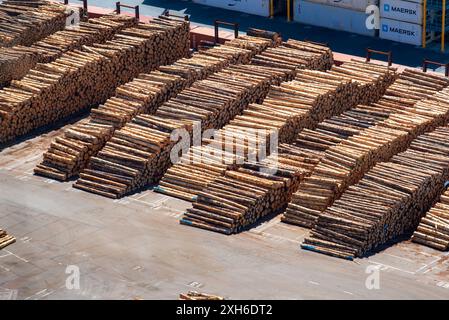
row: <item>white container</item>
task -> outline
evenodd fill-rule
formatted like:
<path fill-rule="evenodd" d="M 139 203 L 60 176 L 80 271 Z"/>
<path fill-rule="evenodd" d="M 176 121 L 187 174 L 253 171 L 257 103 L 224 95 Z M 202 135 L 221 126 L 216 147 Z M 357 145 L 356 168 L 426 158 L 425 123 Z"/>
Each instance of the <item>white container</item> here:
<path fill-rule="evenodd" d="M 368 16 L 365 12 L 353 10 L 301 0 L 295 0 L 294 5 L 294 21 L 307 24 L 355 33 L 370 36 L 375 36 L 376 30 L 367 28 L 366 23 Z"/>
<path fill-rule="evenodd" d="M 380 25 L 380 30 L 379 37 L 381 38 L 414 45 L 422 45 L 422 27 L 421 25 L 404 22 L 385 18 L 381 18 Z"/>
<path fill-rule="evenodd" d="M 379 0 L 307 0 L 310 2 L 323 4 L 331 6 L 340 7 L 342 8 L 365 12 L 367 7 L 371 5 L 377 5 L 379 4 Z"/>
<path fill-rule="evenodd" d="M 409 2 L 411 1 L 389 0 L 381 0 L 380 5 L 380 14 L 382 18 L 386 18 L 391 19 L 422 25 L 423 19 L 423 5 L 419 3 Z"/>
<path fill-rule="evenodd" d="M 193 0 L 194 4 L 195 3 L 226 9 L 251 14 L 267 17 L 271 16 L 270 15 L 270 4 L 269 0 Z"/>

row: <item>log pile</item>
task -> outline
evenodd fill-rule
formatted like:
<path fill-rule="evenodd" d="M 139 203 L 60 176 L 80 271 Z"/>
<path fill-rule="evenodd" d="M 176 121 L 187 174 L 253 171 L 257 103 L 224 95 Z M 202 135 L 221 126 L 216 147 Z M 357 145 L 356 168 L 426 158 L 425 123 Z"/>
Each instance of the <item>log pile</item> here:
<path fill-rule="evenodd" d="M 387 67 L 365 62 L 354 60 L 347 62 L 340 66 L 333 66 L 330 71 L 331 73 L 350 80 L 357 83 L 360 87 L 359 91 L 359 95 L 354 95 L 350 97 L 349 105 L 353 106 L 357 104 L 368 104 L 379 100 L 388 88 L 394 81 L 397 77 L 396 68 Z"/>
<path fill-rule="evenodd" d="M 246 163 L 236 170 L 227 170 L 224 175 L 207 184 L 205 188 L 197 194 L 196 200 L 183 216 L 179 223 L 225 234 L 236 233 L 249 226 L 270 213 L 276 212 L 281 209 L 288 201 L 307 171 L 302 166 L 305 160 L 292 148 L 281 150 L 279 153 L 268 157 L 262 161 L 254 163 Z"/>
<path fill-rule="evenodd" d="M 283 75 L 276 71 L 269 73 L 269 69 L 248 65 L 231 66 L 222 71 L 194 84 L 176 97 L 163 104 L 154 115 L 137 116 L 129 123 L 119 130 L 115 131 L 113 136 L 97 156 L 91 158 L 90 164 L 95 164 L 104 160 L 126 167 L 130 166 L 136 169 L 129 178 L 133 178 L 122 188 L 115 188 L 114 198 L 120 197 L 150 183 L 157 181 L 171 164 L 170 153 L 178 141 L 172 141 L 171 132 L 176 129 L 185 129 L 188 136 L 182 143 L 190 143 L 190 136 L 194 123 L 200 121 L 201 125 L 200 130 L 222 126 L 243 109 L 249 103 L 262 99 L 268 90 L 271 81 L 279 83 L 280 79 Z M 79 187 L 89 182 L 82 172 L 74 186 Z M 128 154 L 136 155 L 139 167 L 129 163 Z M 146 136 L 140 138 L 138 137 L 151 128 L 151 132 Z M 108 170 L 98 165 L 94 165 L 97 171 Z M 133 150 L 123 149 L 123 145 L 134 149 Z M 103 150 L 109 150 L 108 154 L 104 154 Z M 141 138 L 145 142 L 138 142 Z M 146 148 L 152 146 L 151 151 Z M 260 76 L 254 76 L 257 72 Z M 108 184 L 107 179 L 103 183 Z"/>
<path fill-rule="evenodd" d="M 434 131 L 418 137 L 405 152 L 395 156 L 388 162 L 379 163 L 362 178 L 356 185 L 350 186 L 340 199 L 319 216 L 309 238 L 305 239 L 302 248 L 341 258 L 350 259 L 362 256 L 371 250 L 404 233 L 415 229 L 418 225 L 422 216 L 427 212 L 444 189 L 443 184 L 449 177 L 449 127 L 440 127 Z"/>
<path fill-rule="evenodd" d="M 35 42 L 47 36 L 65 28 L 66 24 L 66 19 L 72 12 L 68 7 L 57 3 L 49 2 L 44 5 L 36 7 L 26 6 L 16 6 L 9 4 L 0 5 L 0 47 L 9 47 L 17 45 L 29 46 Z"/>
<path fill-rule="evenodd" d="M 322 120 L 353 106 L 367 94 L 373 90 L 372 82 L 375 83 L 375 91 L 383 92 L 395 78 L 394 70 L 382 67 L 374 67 L 378 74 L 369 81 L 359 82 L 347 77 L 345 71 L 353 71 L 354 64 L 358 67 L 359 63 L 349 63 L 347 69 L 344 65 L 337 71 L 324 72 L 308 70 L 301 70 L 297 75 L 294 81 L 284 83 L 279 87 L 272 87 L 267 97 L 262 104 L 252 104 L 223 128 L 214 133 L 213 138 L 207 138 L 202 141 L 203 145 L 192 148 L 189 152 L 181 161 L 170 168 L 155 191 L 189 200 L 195 199 L 195 195 L 209 183 L 218 177 L 250 157 L 260 160 L 270 152 L 264 147 L 270 145 L 270 136 L 276 133 L 276 140 L 280 143 L 291 142 L 298 132 L 306 128 L 313 128 Z M 354 117 L 348 114 L 348 118 Z M 365 66 L 371 67 L 370 63 Z"/>
<path fill-rule="evenodd" d="M 0 229 L 0 250 L 11 244 L 15 242 L 17 240 L 12 236 L 7 234 L 5 230 Z"/>
<path fill-rule="evenodd" d="M 38 51 L 29 47 L 21 46 L 15 46 L 11 48 L 7 47 L 3 48 L 0 48 L 0 88 L 6 86 L 11 80 L 15 79 L 19 79 L 27 73 L 30 69 L 36 65 L 37 61 Z"/>
<path fill-rule="evenodd" d="M 110 138 L 114 130 L 122 127 L 135 116 L 141 114 L 154 114 L 161 105 L 178 94 L 184 89 L 191 86 L 195 81 L 199 81 L 231 64 L 245 62 L 271 45 L 271 41 L 252 37 L 246 37 L 247 45 L 242 48 L 233 46 L 235 40 L 229 41 L 225 45 L 217 47 L 195 54 L 189 58 L 183 58 L 168 66 L 163 66 L 148 74 L 141 74 L 133 80 L 117 88 L 114 96 L 98 107 L 91 110 L 89 122 L 97 132 L 91 132 L 94 137 L 86 138 L 82 135 L 78 141 L 85 146 L 80 150 L 74 146 L 65 151 L 52 144 L 49 149 L 44 155 L 44 159 L 35 172 L 42 175 L 64 181 L 78 174 L 86 165 L 91 156 L 96 154 Z M 55 138 L 59 144 L 67 139 L 69 145 L 77 140 L 71 132 L 75 131 L 86 133 L 83 129 L 84 124 L 72 126 L 69 136 Z M 54 154 L 66 157 L 64 166 L 60 165 L 59 161 L 54 161 Z M 239 45 L 243 46 L 242 39 L 239 39 Z"/>
<path fill-rule="evenodd" d="M 234 59 L 230 60 L 230 63 L 235 64 L 241 63 L 246 64 L 250 62 L 255 55 L 259 55 L 266 50 L 271 47 L 277 47 L 279 44 L 269 39 L 263 39 L 263 38 L 246 35 L 243 35 L 230 41 L 225 42 L 224 46 L 214 46 L 208 50 L 203 53 L 213 56 L 222 57 L 225 53 L 230 56 L 234 56 Z"/>
<path fill-rule="evenodd" d="M 301 41 L 289 39 L 289 40 L 276 47 L 270 48 L 251 60 L 252 64 L 286 70 L 290 70 L 294 74 L 299 65 L 307 69 L 322 70 L 320 71 L 328 70 L 333 64 L 333 56 L 330 48 Z"/>
<path fill-rule="evenodd" d="M 179 296 L 179 300 L 197 300 L 201 301 L 212 300 L 225 300 L 224 298 L 220 296 L 203 293 L 201 293 L 194 291 L 190 291 L 186 294 L 182 294 L 182 292 Z"/>
<path fill-rule="evenodd" d="M 413 234 L 411 241 L 422 244 L 441 251 L 445 251 L 449 250 L 449 191 L 446 191 L 441 197 L 436 205 L 432 208 L 422 217 L 417 229 Z"/>
<path fill-rule="evenodd" d="M 167 172 L 156 191 L 190 200 L 210 182 L 222 175 L 226 170 L 231 169 L 251 157 L 262 159 L 262 151 L 265 155 L 266 150 L 261 148 L 270 145 L 270 135 L 276 134 L 276 141 L 285 142 L 301 128 L 314 126 L 317 114 L 329 112 L 334 106 L 344 106 L 343 99 L 358 88 L 351 82 L 337 77 L 333 78 L 324 72 L 316 71 L 302 70 L 293 81 L 282 84 L 278 87 L 273 86 L 262 104 L 251 104 L 243 111 L 242 115 L 238 115 L 223 128 L 215 132 L 212 138 L 202 138 L 203 145 L 191 148 L 187 154 Z M 188 186 L 183 179 L 178 179 L 178 176 L 188 180 Z"/>
<path fill-rule="evenodd" d="M 270 39 L 275 45 L 273 46 L 277 46 L 282 44 L 282 38 L 280 34 L 276 32 L 259 29 L 253 28 L 249 28 L 247 31 L 247 35 L 255 37 Z"/>
<path fill-rule="evenodd" d="M 295 194 L 282 219 L 282 221 L 306 227 L 312 228 L 318 216 L 337 199 L 338 199 L 349 186 L 355 183 L 371 168 L 378 162 L 388 160 L 395 154 L 406 149 L 415 137 L 436 127 L 443 124 L 448 118 L 448 105 L 444 103 L 447 91 L 438 92 L 449 84 L 448 80 L 441 77 L 437 77 L 409 70 L 405 72 L 400 77 L 387 91 L 386 95 L 380 101 L 369 106 L 358 106 L 358 113 L 350 112 L 341 117 L 337 117 L 320 125 L 319 130 L 302 132 L 294 144 L 298 146 L 304 146 L 321 158 L 320 164 L 316 166 L 314 173 L 306 179 Z"/>
<path fill-rule="evenodd" d="M 28 6 L 29 7 L 37 8 L 37 7 L 48 4 L 48 0 L 3 0 L 2 3 L 2 5 L 9 5 L 19 7 L 17 6 L 24 7 L 24 10 L 26 10 Z"/>
<path fill-rule="evenodd" d="M 389 114 L 387 111 L 369 106 L 364 105 L 360 105 L 340 115 L 335 116 L 318 124 L 315 130 L 305 129 L 298 134 L 296 138 L 291 144 L 301 150 L 305 156 L 320 163 L 328 149 L 357 134 L 366 129 L 387 118 Z M 309 206 L 300 205 L 296 197 L 295 193 L 293 201 L 289 203 L 287 208 L 281 219 L 284 222 L 299 225 L 305 227 L 313 227 L 312 220 L 310 220 L 310 215 L 316 216 L 321 212 Z M 308 179 L 307 177 L 300 187 L 306 187 Z M 383 107 L 382 102 L 378 102 L 378 107 Z M 387 107 L 393 106 L 388 103 Z"/>
<path fill-rule="evenodd" d="M 4 86 L 12 80 L 16 80 L 26 75 L 26 73 L 38 63 L 46 63 L 54 61 L 64 53 L 70 50 L 79 49 L 84 45 L 91 45 L 94 43 L 100 43 L 112 39 L 113 35 L 119 31 L 137 24 L 136 19 L 125 15 L 108 15 L 98 18 L 91 19 L 87 22 L 80 22 L 79 26 L 69 27 L 63 30 L 57 32 L 35 43 L 29 47 L 19 45 L 11 47 L 0 48 L 0 86 Z"/>
<path fill-rule="evenodd" d="M 200 122 L 200 129 L 203 133 L 206 129 L 220 128 L 244 110 L 249 104 L 262 101 L 268 92 L 271 84 L 278 85 L 283 81 L 290 80 L 296 71 L 283 66 L 279 68 L 263 66 L 257 64 L 245 65 L 230 66 L 222 71 L 196 83 L 176 97 L 163 104 L 153 116 L 149 116 L 145 122 L 134 118 L 131 128 L 128 124 L 115 133 L 111 141 L 126 131 L 134 135 L 140 130 L 139 126 L 143 126 L 142 130 L 160 123 L 175 123 L 174 128 L 184 128 L 190 133 L 195 122 Z M 139 162 L 141 166 L 136 170 L 139 174 L 127 177 L 129 182 L 125 183 L 119 188 L 109 189 L 111 183 L 104 179 L 98 193 L 104 195 L 104 187 L 108 188 L 107 195 L 114 198 L 119 197 L 146 185 L 158 181 L 172 163 L 170 155 L 176 143 L 170 140 L 170 136 L 164 131 L 160 135 L 154 134 L 155 143 L 149 139 L 145 142 L 155 146 L 154 151 L 146 155 L 140 154 Z M 324 64 L 322 54 L 313 54 L 311 60 L 320 62 L 309 62 L 310 65 L 319 65 Z M 78 187 L 89 182 L 88 179 L 81 177 L 74 186 Z M 92 157 L 91 162 L 98 162 L 101 158 L 100 152 L 98 157 Z M 103 168 L 97 165 L 96 172 L 101 176 Z M 121 166 L 126 166 L 121 159 L 113 159 Z M 159 138 L 165 136 L 167 142 L 160 143 Z M 291 54 L 297 51 L 301 56 L 301 50 L 290 50 Z M 89 185 L 90 191 L 95 193 L 95 188 Z M 304 64 L 299 64 L 296 69 L 304 68 Z M 189 143 L 190 137 L 182 140 Z M 108 142 L 104 148 L 112 147 Z M 253 60 L 261 56 L 257 55 Z M 114 155 L 115 151 L 109 153 Z M 125 151 L 121 157 L 125 156 Z"/>
<path fill-rule="evenodd" d="M 197 194 L 220 176 L 224 176 L 226 171 L 237 169 L 237 164 L 241 164 L 245 162 L 245 158 L 239 156 L 234 152 L 223 151 L 210 145 L 202 145 L 200 146 L 193 146 L 189 149 L 188 154 L 182 156 L 178 162 L 168 169 L 159 183 L 153 190 L 157 192 L 188 201 L 195 201 Z"/>
<path fill-rule="evenodd" d="M 189 125 L 184 122 L 161 118 L 156 116 L 148 115 L 141 115 L 136 117 L 122 128 L 115 131 L 113 136 L 99 152 L 96 156 L 90 159 L 89 166 L 80 173 L 80 177 L 73 186 L 76 188 L 111 198 L 117 198 L 124 195 L 132 189 L 145 185 L 141 182 L 144 174 L 149 170 L 155 170 L 150 166 L 159 156 L 170 157 L 166 153 L 177 143 L 170 138 L 172 130 L 181 129 Z"/>
<path fill-rule="evenodd" d="M 57 137 L 51 143 L 48 151 L 44 153 L 44 159 L 42 163 L 37 165 L 34 169 L 34 173 L 40 175 L 61 181 L 65 181 L 70 178 L 69 174 L 74 171 L 83 163 L 87 162 L 89 158 L 93 155 L 92 151 L 100 149 L 112 135 L 113 131 L 111 126 L 90 122 L 85 123 L 81 123 L 65 131 L 63 137 Z"/>
<path fill-rule="evenodd" d="M 53 62 L 46 64 L 39 64 L 20 80 L 11 82 L 10 86 L 0 91 L 0 142 L 5 142 L 27 133 L 36 128 L 53 123 L 92 106 L 103 102 L 112 95 L 116 87 L 130 80 L 141 72 L 150 71 L 162 64 L 170 63 L 185 55 L 188 51 L 189 25 L 184 21 L 170 20 L 164 19 L 154 19 L 148 24 L 140 24 L 136 27 L 125 29 L 116 34 L 113 39 L 103 44 L 94 44 L 90 46 L 83 46 L 83 50 L 75 50 L 67 52 Z"/>

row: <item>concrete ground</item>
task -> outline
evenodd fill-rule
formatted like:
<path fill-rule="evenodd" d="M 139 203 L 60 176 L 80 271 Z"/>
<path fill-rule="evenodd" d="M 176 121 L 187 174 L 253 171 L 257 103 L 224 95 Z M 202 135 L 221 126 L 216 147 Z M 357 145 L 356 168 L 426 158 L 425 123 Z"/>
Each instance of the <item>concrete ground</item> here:
<path fill-rule="evenodd" d="M 301 40 L 306 39 L 314 41 L 328 43 L 333 51 L 360 56 L 365 56 L 367 47 L 384 51 L 392 51 L 394 63 L 415 67 L 421 66 L 424 59 L 449 63 L 449 56 L 439 51 L 440 45 L 438 41 L 425 49 L 420 47 L 372 37 L 365 36 L 292 22 L 287 22 L 284 17 L 277 17 L 273 19 L 227 10 L 197 4 L 189 0 L 126 0 L 122 3 L 140 6 L 141 15 L 152 16 L 158 16 L 166 9 L 191 15 L 190 16 L 192 23 L 204 26 L 212 26 L 215 19 L 239 23 L 241 31 L 245 32 L 248 28 L 253 27 L 280 32 L 285 39 L 291 38 Z M 89 5 L 115 9 L 115 0 L 88 0 Z M 437 71 L 443 71 L 440 67 Z M 446 48 L 449 49 L 449 43 Z"/>
<path fill-rule="evenodd" d="M 233 299 L 449 299 L 449 253 L 443 253 L 406 241 L 399 242 L 372 256 L 351 262 L 301 250 L 299 244 L 308 230 L 281 223 L 278 216 L 238 235 L 227 236 L 178 224 L 179 216 L 190 204 L 147 190 L 116 201 L 79 191 L 71 187 L 72 182 L 62 183 L 32 175 L 32 169 L 41 159 L 42 154 L 59 130 L 47 133 L 7 148 L 0 152 L 0 226 L 18 239 L 16 243 L 0 251 L 0 299 L 176 299 L 180 293 L 194 290 L 221 295 Z M 367 289 L 366 282 L 372 283 L 375 273 L 368 274 L 369 266 L 377 266 L 379 270 L 379 289 Z M 70 281 L 74 269 L 79 270 L 80 289 L 65 285 L 76 283 Z"/>
<path fill-rule="evenodd" d="M 278 215 L 241 234 L 228 236 L 180 225 L 178 221 L 182 212 L 191 204 L 146 190 L 123 199 L 115 201 L 73 189 L 72 182 L 61 183 L 33 175 L 32 169 L 38 163 L 54 136 L 61 133 L 62 129 L 39 134 L 0 150 L 0 227 L 16 237 L 16 243 L 0 251 L 0 299 L 176 299 L 180 293 L 193 290 L 216 294 L 235 299 L 449 299 L 449 253 L 443 253 L 404 240 L 386 247 L 379 253 L 351 262 L 301 250 L 298 245 L 307 234 L 308 230 L 281 223 Z M 145 1 L 152 6 L 142 6 L 142 15 L 156 15 L 166 8 L 179 9 L 188 8 L 194 22 L 210 23 L 216 18 L 241 22 L 242 30 L 250 26 L 279 30 L 287 37 L 308 38 L 312 40 L 329 42 L 335 51 L 363 55 L 365 45 L 381 49 L 382 40 L 356 36 L 313 27 L 301 27 L 277 19 L 271 20 L 214 9 L 205 10 L 189 2 L 173 1 Z M 413 65 L 430 52 L 409 46 L 397 45 L 399 49 L 396 62 Z M 92 5 L 113 7 L 113 0 L 90 0 Z M 79 270 L 80 288 L 73 280 Z M 365 284 L 375 284 L 378 271 L 378 290 Z M 130 4 L 143 1 L 127 0 Z"/>

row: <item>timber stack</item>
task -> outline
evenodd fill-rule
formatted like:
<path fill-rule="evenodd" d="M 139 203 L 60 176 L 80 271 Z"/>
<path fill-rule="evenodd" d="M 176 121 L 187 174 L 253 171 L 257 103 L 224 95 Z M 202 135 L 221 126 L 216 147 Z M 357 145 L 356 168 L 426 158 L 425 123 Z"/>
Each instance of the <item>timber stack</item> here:
<path fill-rule="evenodd" d="M 243 164 L 245 161 L 245 157 L 239 155 L 235 152 L 222 150 L 209 144 L 207 145 L 193 146 L 189 149 L 188 154 L 182 156 L 176 164 L 169 168 L 157 186 L 153 190 L 157 192 L 188 201 L 195 201 L 197 194 L 207 187 L 211 183 L 219 177 L 225 175 L 226 171 L 230 170 L 234 170 L 238 168 L 238 164 Z M 250 134 L 246 133 L 244 138 L 250 138 Z"/>
<path fill-rule="evenodd" d="M 294 78 L 295 72 L 301 64 L 304 69 L 322 70 L 320 71 L 328 70 L 333 64 L 333 56 L 330 48 L 312 44 L 306 42 L 290 39 L 288 41 L 284 42 L 280 46 L 269 48 L 265 51 L 251 60 L 251 63 L 257 65 L 286 70 L 290 70 Z"/>
<path fill-rule="evenodd" d="M 94 44 L 90 46 L 83 46 L 83 50 L 75 50 L 66 52 L 53 62 L 46 64 L 39 64 L 20 80 L 13 80 L 10 86 L 0 90 L 0 142 L 6 142 L 42 126 L 50 124 L 95 105 L 103 102 L 112 95 L 116 87 L 130 80 L 141 72 L 147 72 L 155 69 L 160 65 L 170 63 L 187 54 L 188 48 L 189 27 L 188 22 L 166 19 L 154 19 L 148 24 L 140 24 L 136 27 L 125 29 L 116 34 L 113 39 L 103 44 Z"/>
<path fill-rule="evenodd" d="M 228 42 L 224 45 L 215 47 L 208 50 L 193 54 L 191 58 L 181 58 L 171 65 L 163 66 L 148 74 L 141 74 L 131 81 L 117 88 L 114 96 L 98 107 L 91 110 L 89 125 L 92 129 L 91 134 L 85 131 L 85 123 L 78 124 L 70 128 L 69 132 L 62 137 L 57 137 L 48 150 L 44 155 L 44 161 L 34 170 L 38 174 L 64 181 L 76 175 L 85 168 L 91 156 L 95 156 L 98 152 L 111 137 L 114 130 L 121 128 L 134 117 L 140 114 L 154 114 L 163 103 L 174 97 L 197 81 L 201 80 L 212 74 L 218 72 L 230 64 L 247 63 L 252 57 L 274 44 L 269 40 L 251 37 L 243 37 L 238 39 L 239 45 L 235 47 L 234 43 L 237 39 Z M 74 135 L 74 131 L 83 134 L 78 137 Z M 82 148 L 78 148 L 77 144 L 83 144 Z M 63 162 L 59 161 L 60 157 L 64 157 Z M 245 46 L 242 38 L 248 42 Z M 64 145 L 62 149 L 60 144 Z"/>
<path fill-rule="evenodd" d="M 334 116 L 318 124 L 315 129 L 305 129 L 298 134 L 296 138 L 291 144 L 297 148 L 300 148 L 306 158 L 313 159 L 318 163 L 322 160 L 326 152 L 329 148 L 338 144 L 352 136 L 360 133 L 361 131 L 373 126 L 377 123 L 387 118 L 389 114 L 387 111 L 369 106 L 365 105 L 360 105 L 340 115 Z M 310 205 L 304 206 L 299 204 L 296 200 L 296 193 L 293 201 L 289 203 L 287 208 L 281 219 L 284 222 L 299 225 L 305 227 L 312 227 L 314 219 L 310 220 L 310 215 L 315 216 L 321 212 Z M 308 176 L 300 187 L 305 187 L 308 182 Z M 387 106 L 388 109 L 394 105 L 391 101 Z M 384 106 L 380 100 L 377 104 L 379 107 Z M 399 108 L 401 104 L 396 105 Z"/>
<path fill-rule="evenodd" d="M 291 148 L 279 152 L 276 156 L 270 156 L 259 162 L 244 164 L 236 170 L 227 170 L 223 176 L 208 184 L 202 191 L 198 192 L 196 199 L 191 208 L 187 209 L 180 221 L 181 224 L 192 226 L 225 234 L 237 233 L 269 214 L 279 210 L 288 202 L 291 195 L 303 178 L 307 170 L 302 168 L 303 158 Z"/>
<path fill-rule="evenodd" d="M 183 91 L 183 95 L 170 100 L 162 105 L 153 116 L 148 116 L 144 122 L 139 119 L 133 119 L 132 124 L 126 125 L 120 130 L 116 131 L 117 135 L 131 134 L 135 136 L 139 129 L 145 130 L 155 123 L 172 122 L 175 128 L 184 128 L 186 133 L 190 133 L 195 123 L 200 121 L 199 131 L 215 128 L 220 128 L 244 110 L 249 104 L 263 101 L 272 84 L 277 85 L 284 81 L 291 80 L 299 69 L 314 65 L 321 67 L 327 64 L 322 55 L 328 51 L 323 48 L 323 53 L 315 53 L 310 57 L 310 61 L 304 66 L 302 52 L 297 53 L 298 64 L 296 69 L 292 68 L 294 59 L 283 64 L 279 67 L 258 64 L 230 66 L 222 71 L 194 84 L 191 88 Z M 172 163 L 170 155 L 174 146 L 180 146 L 184 143 L 190 143 L 190 138 L 184 139 L 176 138 L 183 141 L 180 145 L 171 140 L 164 130 L 159 135 L 152 133 L 156 141 L 147 140 L 146 144 L 152 144 L 157 147 L 149 154 L 140 154 L 142 167 L 137 169 L 138 175 L 129 177 L 132 181 L 121 188 L 118 192 L 109 194 L 114 198 L 119 197 L 136 190 L 148 184 L 158 181 L 166 170 Z M 88 191 L 95 192 L 94 184 L 83 178 L 78 180 L 74 186 L 77 187 L 90 183 Z M 101 159 L 100 152 L 98 157 L 93 157 L 90 162 L 108 161 L 111 166 L 111 155 L 107 155 L 109 160 Z M 122 158 L 126 157 L 126 152 L 122 151 L 121 156 L 114 159 L 120 167 L 124 165 Z M 109 187 L 108 182 L 103 179 L 102 184 L 96 183 L 102 194 L 105 187 Z M 279 56 L 274 55 L 270 61 L 284 61 L 284 53 Z M 158 139 L 162 136 L 166 136 L 167 141 L 162 145 Z M 99 175 L 103 175 L 101 166 L 96 165 Z M 133 140 L 131 144 L 127 143 L 128 147 L 138 147 Z M 293 54 L 298 50 L 289 49 L 288 51 Z M 259 58 L 263 53 L 254 57 L 252 61 Z M 111 145 L 106 144 L 105 148 L 110 148 Z M 109 172 L 111 169 L 103 168 Z M 115 155 L 114 151 L 109 153 Z"/>
<path fill-rule="evenodd" d="M 418 225 L 422 216 L 429 210 L 443 190 L 443 184 L 449 177 L 449 147 L 447 143 L 449 136 L 449 127 L 439 127 L 434 131 L 423 135 L 417 138 L 406 151 L 393 157 L 391 161 L 379 163 L 371 170 L 355 185 L 349 187 L 342 197 L 318 217 L 316 224 L 301 246 L 305 249 L 345 259 L 351 259 L 362 256 L 373 249 L 408 231 L 414 230 Z"/>
<path fill-rule="evenodd" d="M 313 118 L 318 113 L 331 110 L 336 105 L 343 106 L 346 101 L 342 101 L 357 89 L 356 83 L 337 77 L 333 78 L 324 72 L 309 70 L 301 70 L 294 81 L 283 83 L 278 87 L 273 86 L 262 104 L 251 104 L 244 110 L 242 114 L 237 116 L 221 129 L 215 132 L 212 138 L 206 137 L 202 139 L 202 146 L 193 147 L 172 167 L 168 170 L 155 191 L 185 199 L 194 199 L 196 193 L 202 190 L 206 185 L 225 173 L 227 169 L 232 169 L 247 160 L 263 160 L 263 155 L 269 154 L 268 150 L 261 148 L 270 146 L 270 140 L 284 142 L 298 130 L 304 127 L 313 126 Z M 189 179 L 188 183 L 183 179 Z"/>
<path fill-rule="evenodd" d="M 44 4 L 36 7 L 11 4 L 11 2 L 6 4 L 0 4 L 0 47 L 11 47 L 17 45 L 29 46 L 47 36 L 65 28 L 67 17 L 72 14 L 72 10 L 65 5 L 48 1 Z"/>
<path fill-rule="evenodd" d="M 154 182 L 160 177 L 171 164 L 171 153 L 175 145 L 182 146 L 189 143 L 195 122 L 201 123 L 199 131 L 222 126 L 250 103 L 261 99 L 267 92 L 271 81 L 279 82 L 280 73 L 276 72 L 269 74 L 269 70 L 257 66 L 247 65 L 230 66 L 222 71 L 194 84 L 176 97 L 163 104 L 154 115 L 143 115 L 135 117 L 132 121 L 119 130 L 115 131 L 113 136 L 97 156 L 91 158 L 90 163 L 102 176 L 104 171 L 111 172 L 110 167 L 116 165 L 127 168 L 119 171 L 122 175 L 129 171 L 131 180 L 120 188 L 111 189 L 109 185 L 103 186 L 88 180 L 82 173 L 73 187 L 81 187 L 85 190 L 95 192 L 92 186 L 98 186 L 104 194 L 104 189 L 118 191 L 110 196 L 116 198 Z M 130 163 L 131 154 L 139 164 Z M 179 136 L 175 139 L 171 137 L 172 131 Z M 90 190 L 86 189 L 88 183 Z M 255 73 L 261 74 L 255 77 Z"/>
<path fill-rule="evenodd" d="M 64 53 L 71 50 L 77 49 L 81 49 L 83 45 L 91 45 L 95 43 L 101 43 L 111 39 L 120 30 L 137 25 L 137 19 L 124 15 L 106 15 L 99 18 L 95 18 L 91 19 L 87 22 L 81 22 L 76 26 L 70 26 L 47 37 L 35 43 L 28 47 L 20 45 L 9 47 L 0 48 L 0 86 L 5 86 L 12 80 L 17 80 L 26 75 L 26 73 L 38 63 L 48 63 L 54 61 Z"/>
<path fill-rule="evenodd" d="M 181 293 L 179 296 L 179 300 L 197 300 L 201 301 L 214 300 L 225 300 L 224 298 L 220 296 L 203 293 L 201 293 L 194 291 L 190 291 L 186 294 Z"/>
<path fill-rule="evenodd" d="M 386 161 L 399 152 L 404 151 L 417 136 L 445 123 L 447 119 L 448 105 L 443 102 L 447 94 L 443 89 L 449 85 L 449 81 L 445 78 L 426 74 L 411 70 L 404 72 L 396 82 L 388 89 L 386 94 L 380 101 L 369 106 L 359 106 L 358 110 L 363 112 L 357 115 L 352 112 L 346 115 L 359 117 L 361 115 L 365 118 L 339 119 L 322 124 L 320 132 L 303 132 L 294 144 L 306 146 L 309 150 L 315 150 L 321 159 L 313 174 L 305 179 L 295 194 L 282 219 L 282 221 L 306 227 L 312 228 L 318 216 L 337 199 L 351 185 L 355 183 L 371 168 L 379 161 Z M 363 114 L 369 113 L 371 119 L 366 119 Z M 342 120 L 352 126 L 345 125 L 341 127 Z"/>
<path fill-rule="evenodd" d="M 1 229 L 0 230 L 0 250 L 13 243 L 16 241 L 15 237 L 12 236 L 7 234 L 7 232 Z"/>
<path fill-rule="evenodd" d="M 253 28 L 249 28 L 247 31 L 247 35 L 255 37 L 270 39 L 275 45 L 273 46 L 277 46 L 282 44 L 282 39 L 281 35 L 277 32 Z"/>
<path fill-rule="evenodd" d="M 422 218 L 418 226 L 411 239 L 413 241 L 441 251 L 445 251 L 449 250 L 449 191 L 442 194 L 437 204 L 426 213 Z"/>
<path fill-rule="evenodd" d="M 336 71 L 323 72 L 310 70 L 302 70 L 298 72 L 294 81 L 284 83 L 279 87 L 272 87 L 267 97 L 262 104 L 252 104 L 223 128 L 214 133 L 213 138 L 206 138 L 202 140 L 203 145 L 192 148 L 181 160 L 168 170 L 155 191 L 192 201 L 195 197 L 196 193 L 202 190 L 207 184 L 245 160 L 261 160 L 271 152 L 265 149 L 270 145 L 270 141 L 291 142 L 298 133 L 306 128 L 313 128 L 325 118 L 340 113 L 356 104 L 372 91 L 384 92 L 396 77 L 395 71 L 385 67 L 379 67 L 364 63 L 350 62 L 347 69 L 345 64 Z M 347 76 L 346 71 L 352 72 L 355 67 L 371 67 L 379 73 L 369 79 L 355 80 Z"/>
<path fill-rule="evenodd" d="M 48 4 L 48 0 L 3 0 L 1 5 L 7 5 L 16 6 L 17 10 L 18 10 L 23 7 L 25 7 L 21 10 L 27 10 L 28 7 L 36 8 L 40 6 Z"/>

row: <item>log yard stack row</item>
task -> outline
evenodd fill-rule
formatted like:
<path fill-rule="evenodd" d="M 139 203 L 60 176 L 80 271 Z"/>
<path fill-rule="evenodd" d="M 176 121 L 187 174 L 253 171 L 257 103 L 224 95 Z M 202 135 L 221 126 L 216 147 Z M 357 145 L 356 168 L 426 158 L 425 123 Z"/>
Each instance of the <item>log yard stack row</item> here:
<path fill-rule="evenodd" d="M 5 0 L 0 7 L 0 143 L 9 144 L 41 130 L 61 127 L 76 116 L 88 115 L 53 135 L 41 160 L 34 168 L 34 174 L 63 182 L 73 181 L 73 187 L 97 196 L 118 199 L 152 186 L 155 192 L 188 201 L 188 207 L 179 220 L 181 224 L 229 235 L 247 230 L 268 217 L 277 215 L 283 223 L 290 223 L 289 231 L 309 232 L 301 244 L 303 249 L 351 260 L 359 257 L 410 231 L 412 241 L 443 251 L 449 249 L 449 194 L 447 190 L 449 175 L 449 79 L 435 74 L 356 60 L 335 64 L 331 49 L 325 45 L 292 39 L 283 40 L 279 33 L 255 29 L 221 44 L 202 42 L 195 51 L 190 49 L 190 23 L 186 18 L 163 15 L 143 23 L 132 17 L 115 13 L 83 20 L 74 27 L 68 18 L 83 10 L 44 0 L 22 1 Z M 0 250 L 16 239 L 0 229 Z"/>

